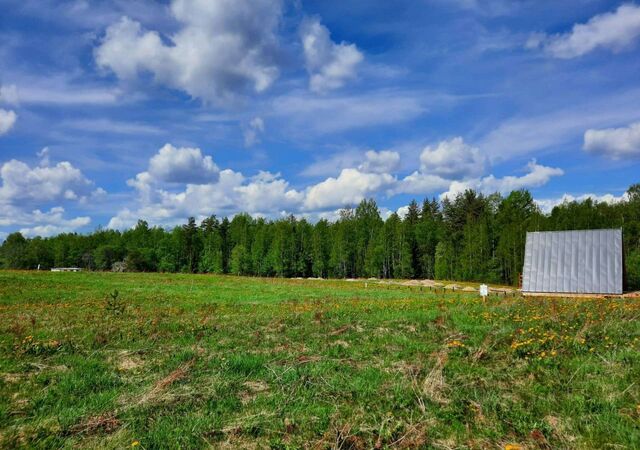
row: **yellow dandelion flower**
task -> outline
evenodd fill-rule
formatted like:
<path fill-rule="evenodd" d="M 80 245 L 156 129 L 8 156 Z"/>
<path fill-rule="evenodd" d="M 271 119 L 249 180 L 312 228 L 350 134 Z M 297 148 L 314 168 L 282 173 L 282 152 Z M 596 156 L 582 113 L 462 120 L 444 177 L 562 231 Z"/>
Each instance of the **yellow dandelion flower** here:
<path fill-rule="evenodd" d="M 131 447 L 136 447 L 140 445 L 140 442 L 136 440 L 131 443 Z"/>

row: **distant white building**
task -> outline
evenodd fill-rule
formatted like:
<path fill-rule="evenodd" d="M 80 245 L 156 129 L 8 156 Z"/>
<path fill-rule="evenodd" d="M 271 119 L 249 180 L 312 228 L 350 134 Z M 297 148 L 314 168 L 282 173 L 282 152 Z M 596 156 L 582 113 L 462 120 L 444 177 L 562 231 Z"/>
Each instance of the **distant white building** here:
<path fill-rule="evenodd" d="M 54 272 L 78 272 L 82 271 L 82 269 L 77 267 L 70 267 L 66 268 L 52 268 L 51 271 Z"/>

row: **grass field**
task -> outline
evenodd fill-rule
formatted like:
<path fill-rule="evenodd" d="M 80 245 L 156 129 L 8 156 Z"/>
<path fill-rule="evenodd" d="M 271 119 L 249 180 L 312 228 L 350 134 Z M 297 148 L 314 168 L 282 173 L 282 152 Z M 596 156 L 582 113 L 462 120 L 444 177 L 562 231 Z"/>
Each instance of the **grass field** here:
<path fill-rule="evenodd" d="M 0 272 L 0 447 L 81 448 L 365 448 L 640 448 L 640 300 L 534 299 L 492 297 L 485 303 L 474 293 L 436 294 L 416 288 L 360 282 L 264 279 L 172 274 L 50 273 Z"/>

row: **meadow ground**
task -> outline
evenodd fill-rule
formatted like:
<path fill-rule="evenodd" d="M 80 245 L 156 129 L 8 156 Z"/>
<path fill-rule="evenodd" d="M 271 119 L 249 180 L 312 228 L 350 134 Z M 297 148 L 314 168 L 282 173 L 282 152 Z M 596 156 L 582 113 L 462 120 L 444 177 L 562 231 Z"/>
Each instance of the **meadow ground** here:
<path fill-rule="evenodd" d="M 640 448 L 640 299 L 560 299 L 492 297 L 485 303 L 474 293 L 435 293 L 414 287 L 358 282 L 265 279 L 196 275 L 148 274 L 0 272 L 0 447 L 81 448 L 221 448 Z"/>

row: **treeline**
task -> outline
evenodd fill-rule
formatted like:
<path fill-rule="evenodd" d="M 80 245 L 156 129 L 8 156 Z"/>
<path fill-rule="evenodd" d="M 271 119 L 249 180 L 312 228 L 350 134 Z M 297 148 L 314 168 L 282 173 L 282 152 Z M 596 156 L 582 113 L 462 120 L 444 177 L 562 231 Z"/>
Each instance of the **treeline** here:
<path fill-rule="evenodd" d="M 286 277 L 326 277 L 429 278 L 468 281 L 486 281 L 517 285 L 523 264 L 526 231 L 611 228 L 623 227 L 628 288 L 640 290 L 640 183 L 629 188 L 627 201 L 614 204 L 586 201 L 565 203 L 554 208 L 550 214 L 542 214 L 528 191 L 515 191 L 505 197 L 495 194 L 487 196 L 468 190 L 452 200 L 425 200 L 420 206 L 413 200 L 403 218 L 394 213 L 384 221 L 374 200 L 364 200 L 354 209 L 343 209 L 335 222 L 321 220 L 314 224 L 292 216 L 275 221 L 239 214 L 230 219 L 211 216 L 198 223 L 191 217 L 186 224 L 169 230 L 150 226 L 141 219 L 134 228 L 124 232 L 100 229 L 90 234 L 69 233 L 47 238 L 26 239 L 19 233 L 10 234 L 0 248 L 0 261 L 4 268 L 27 269 L 74 266 L 92 270 L 113 270 L 206 273 Z"/>

